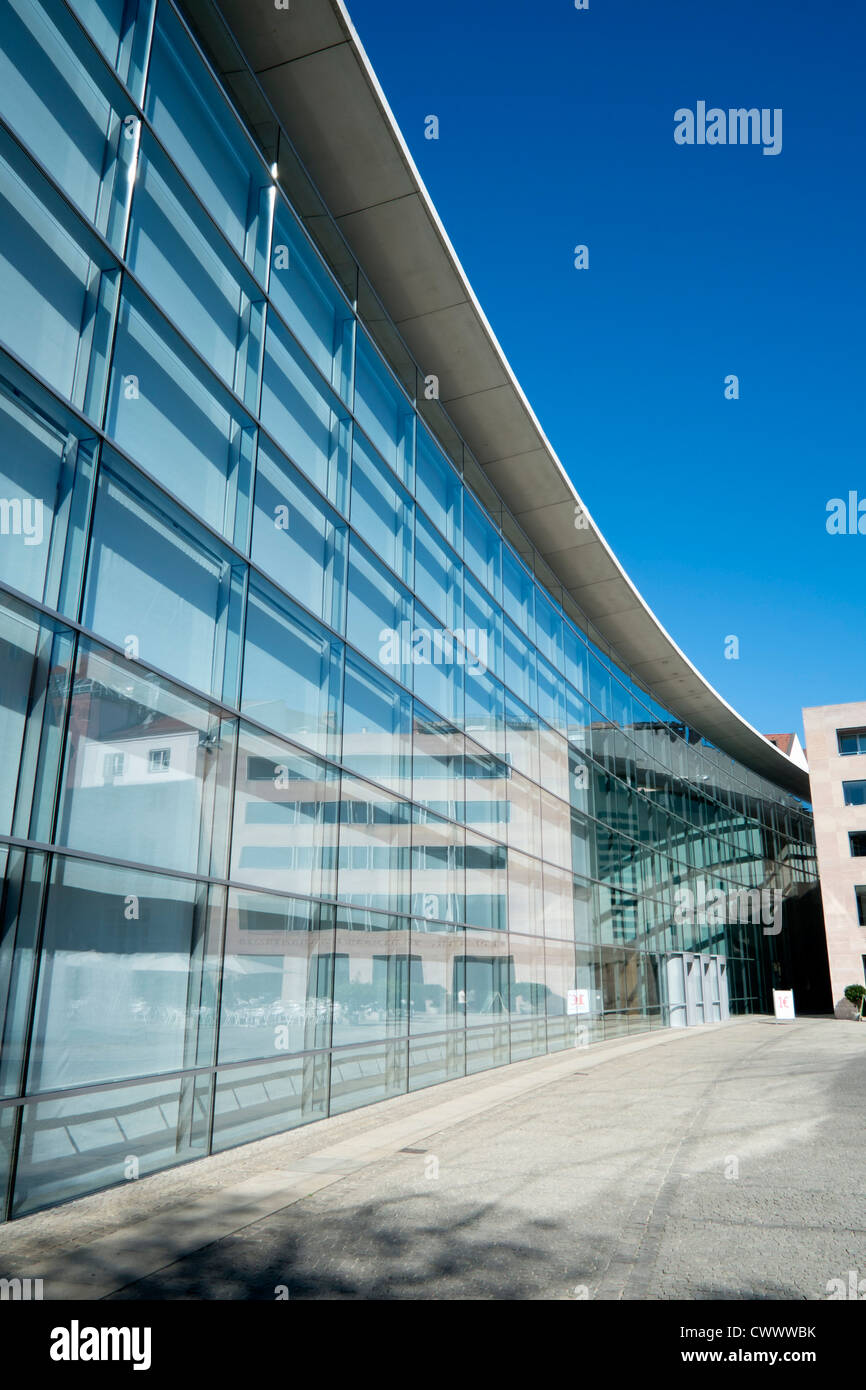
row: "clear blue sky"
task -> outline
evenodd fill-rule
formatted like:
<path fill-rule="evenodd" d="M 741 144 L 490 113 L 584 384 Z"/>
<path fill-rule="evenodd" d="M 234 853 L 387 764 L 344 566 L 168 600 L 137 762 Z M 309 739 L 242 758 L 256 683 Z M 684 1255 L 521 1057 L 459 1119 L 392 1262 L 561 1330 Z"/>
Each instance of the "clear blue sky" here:
<path fill-rule="evenodd" d="M 744 716 L 765 732 L 802 730 L 800 707 L 866 698 L 866 535 L 829 536 L 826 503 L 853 490 L 866 500 L 866 314 L 864 225 L 866 7 L 857 0 L 728 0 L 591 0 L 588 11 L 576 11 L 571 0 L 349 0 L 350 13 L 467 274 L 543 426 L 608 541 L 655 612 L 706 677 Z M 782 153 L 766 157 L 758 146 L 677 146 L 673 137 L 676 108 L 719 107 L 783 108 Z M 589 270 L 574 270 L 573 247 L 589 245 Z M 724 378 L 739 376 L 740 400 L 724 399 Z M 740 660 L 724 660 L 724 638 L 739 637 Z M 423 138 L 428 114 L 440 119 L 439 141 Z"/>

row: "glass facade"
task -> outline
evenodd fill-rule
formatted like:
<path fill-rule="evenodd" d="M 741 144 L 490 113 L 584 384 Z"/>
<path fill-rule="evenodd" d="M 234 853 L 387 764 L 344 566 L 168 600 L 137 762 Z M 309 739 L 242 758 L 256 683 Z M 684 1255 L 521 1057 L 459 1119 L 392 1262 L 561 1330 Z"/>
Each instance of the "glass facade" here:
<path fill-rule="evenodd" d="M 728 904 L 760 889 L 795 897 L 816 880 L 811 817 L 803 805 L 718 750 L 663 706 L 620 665 L 536 555 L 437 404 L 328 219 L 294 212 L 302 174 L 279 128 L 240 113 L 214 76 L 232 43 L 206 2 L 178 7 L 170 0 L 3 0 L 0 54 L 0 716 L 5 756 L 0 767 L 0 1211 L 9 1217 L 389 1096 L 535 1055 L 679 1021 L 688 983 L 674 962 L 702 958 L 701 1017 L 766 1008 L 775 940 L 753 915 L 681 911 L 683 893 Z"/>

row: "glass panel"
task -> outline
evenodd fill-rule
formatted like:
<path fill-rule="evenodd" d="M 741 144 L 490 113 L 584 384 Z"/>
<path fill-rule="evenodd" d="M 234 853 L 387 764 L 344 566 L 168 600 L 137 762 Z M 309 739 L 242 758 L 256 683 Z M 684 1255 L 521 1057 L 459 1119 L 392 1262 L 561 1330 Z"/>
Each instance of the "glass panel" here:
<path fill-rule="evenodd" d="M 539 767 L 538 718 L 532 711 L 507 694 L 505 711 L 506 727 L 506 759 L 510 766 L 538 783 L 540 777 Z"/>
<path fill-rule="evenodd" d="M 0 609 L 0 739 L 5 755 L 0 762 L 0 833 L 10 833 L 27 718 L 31 699 L 37 693 L 31 690 L 40 631 L 38 620 L 4 605 Z"/>
<path fill-rule="evenodd" d="M 464 833 L 462 829 L 443 820 L 426 810 L 416 807 L 413 811 L 414 821 L 412 831 L 412 913 L 424 921 L 457 922 L 462 920 L 465 879 L 464 870 Z"/>
<path fill-rule="evenodd" d="M 320 371 L 346 401 L 350 399 L 353 315 L 290 211 L 281 200 L 277 206 L 274 223 L 269 291 L 275 307 Z"/>
<path fill-rule="evenodd" d="M 0 580 L 40 601 L 44 597 L 53 524 L 74 468 L 75 440 L 62 428 L 55 425 L 23 399 L 4 389 L 0 382 L 0 430 L 5 444 L 0 458 Z"/>
<path fill-rule="evenodd" d="M 414 481 L 413 438 L 413 412 L 407 400 L 385 367 L 362 329 L 357 338 L 355 395 L 355 416 L 368 438 L 404 484 L 411 489 Z"/>
<path fill-rule="evenodd" d="M 232 830 L 231 877 L 259 888 L 311 897 L 334 898 L 339 788 L 339 773 L 329 765 L 242 725 L 239 739 L 235 802 Z"/>
<path fill-rule="evenodd" d="M 381 559 L 407 584 L 411 583 L 413 572 L 412 502 L 409 495 L 396 480 L 393 473 L 366 442 L 360 431 L 354 435 L 350 519 L 353 526 Z"/>
<path fill-rule="evenodd" d="M 468 674 L 472 674 L 472 667 L 490 671 L 501 680 L 503 675 L 503 657 L 502 612 L 490 599 L 484 590 L 467 571 L 464 575 L 464 613 L 462 634 L 458 634 L 468 649 L 477 659 L 471 663 Z"/>
<path fill-rule="evenodd" d="M 416 512 L 414 590 L 418 599 L 437 616 L 442 623 L 453 632 L 462 626 L 462 565 L 457 555 L 444 543 L 436 530 L 420 512 Z"/>
<path fill-rule="evenodd" d="M 464 1076 L 466 1067 L 466 1033 L 462 1028 L 441 1036 L 411 1040 L 409 1047 L 409 1091 Z"/>
<path fill-rule="evenodd" d="M 95 218 L 106 154 L 106 141 L 112 114 L 109 102 L 85 67 L 86 46 L 79 35 L 60 6 L 50 18 L 44 7 L 29 0 L 9 0 L 4 8 L 3 41 L 0 51 L 0 114 L 69 196 L 91 220 Z"/>
<path fill-rule="evenodd" d="M 412 798 L 433 811 L 456 820 L 463 819 L 464 782 L 463 778 L 464 736 L 456 728 L 416 701 L 414 705 L 413 730 L 413 765 Z"/>
<path fill-rule="evenodd" d="M 338 630 L 343 631 L 345 606 L 348 528 L 290 463 L 263 438 L 259 439 L 252 545 L 252 559 L 275 578 L 279 584 L 321 619 Z"/>
<path fill-rule="evenodd" d="M 508 832 L 509 844 L 540 858 L 541 854 L 541 810 L 540 791 L 538 787 L 519 774 L 513 772 L 510 783 L 510 814 Z"/>
<path fill-rule="evenodd" d="M 2 156 L 0 146 L 0 299 L 4 305 L 0 322 L 0 340 L 46 380 L 61 395 L 72 399 L 76 375 L 76 365 L 92 266 L 89 257 L 51 215 Z"/>
<path fill-rule="evenodd" d="M 407 1034 L 408 1029 L 409 995 L 409 923 L 387 915 L 350 909 L 337 909 L 334 964 L 334 999 L 333 1046 Z M 341 1080 L 348 1080 L 346 1069 L 341 1069 Z M 339 1054 L 334 1055 L 334 1067 L 338 1065 Z"/>
<path fill-rule="evenodd" d="M 509 929 L 513 932 L 541 936 L 544 929 L 544 904 L 541 862 L 510 848 L 508 856 Z"/>
<path fill-rule="evenodd" d="M 341 787 L 337 896 L 342 902 L 382 912 L 405 913 L 409 912 L 411 819 L 410 805 L 343 773 Z"/>
<path fill-rule="evenodd" d="M 470 493 L 466 490 L 464 498 L 463 535 L 465 563 L 481 581 L 497 601 L 501 601 L 501 537 Z"/>
<path fill-rule="evenodd" d="M 57 828 L 57 843 L 111 857 L 186 871 L 222 872 L 224 866 L 225 798 L 233 753 L 232 728 L 204 705 L 176 691 L 168 682 L 142 673 L 138 668 L 82 640 L 70 710 L 68 740 Z M 210 845 L 216 805 L 215 838 Z"/>
<path fill-rule="evenodd" d="M 326 497 L 342 512 L 347 511 L 349 426 L 348 413 L 275 316 L 269 316 L 266 336 L 260 419 L 278 445 Z"/>
<path fill-rule="evenodd" d="M 215 973 L 219 954 L 219 924 L 209 920 L 206 889 L 192 882 L 111 866 L 57 858 L 53 865 L 47 903 L 28 1077 L 28 1091 L 50 1090 L 181 1069 L 194 1064 L 202 1051 L 201 1032 L 214 1032 Z"/>
<path fill-rule="evenodd" d="M 545 1023 L 548 991 L 546 984 L 544 944 L 542 940 L 510 935 L 509 942 L 513 963 L 513 974 L 510 993 L 511 1033 L 511 1061 L 540 1054 L 546 1050 L 546 1028 Z"/>
<path fill-rule="evenodd" d="M 504 932 L 467 930 L 465 936 L 466 1021 L 469 1028 L 501 1020 L 509 1013 L 511 984 L 514 977 L 514 960 L 510 950 L 508 934 Z"/>
<path fill-rule="evenodd" d="M 407 1088 L 407 1041 L 403 1039 L 396 1041 L 383 1041 L 373 1046 L 351 1047 L 339 1050 L 331 1056 L 330 1114 L 337 1114 L 405 1092 Z"/>
<path fill-rule="evenodd" d="M 458 996 L 462 989 L 465 995 L 464 968 L 465 947 L 463 930 L 439 923 L 417 920 L 412 923 L 410 969 L 410 1030 L 412 1034 L 437 1033 L 444 1029 L 462 1030 L 465 1023 L 465 1007 L 459 1007 Z M 459 1074 L 459 1067 L 451 1067 L 452 1074 Z"/>
<path fill-rule="evenodd" d="M 219 1059 L 222 1063 L 322 1048 L 330 1045 L 333 932 L 333 909 L 301 900 L 231 889 L 228 902 L 219 1035 Z"/>
<path fill-rule="evenodd" d="M 245 642 L 241 709 L 259 722 L 316 751 L 329 755 L 339 746 L 343 644 L 288 599 L 280 595 L 262 581 L 255 580 L 250 584 Z"/>
<path fill-rule="evenodd" d="M 562 615 L 541 590 L 536 590 L 536 643 L 543 656 L 561 671 L 564 667 L 563 632 Z"/>
<path fill-rule="evenodd" d="M 468 660 L 465 684 L 465 730 L 477 741 L 500 757 L 504 757 L 505 747 L 505 693 L 501 683 L 481 670 L 477 654 L 467 654 Z"/>
<path fill-rule="evenodd" d="M 155 1172 L 206 1154 L 211 1102 L 211 1078 L 189 1076 L 55 1100 L 35 1102 L 24 1106 L 12 1215 L 17 1216 Z"/>
<path fill-rule="evenodd" d="M 505 929 L 507 925 L 507 852 L 504 846 L 487 841 L 467 830 L 465 853 L 465 899 L 464 920 L 479 927 Z"/>
<path fill-rule="evenodd" d="M 290 1129 L 326 1115 L 328 1098 L 329 1056 L 322 1053 L 298 1057 L 281 1063 L 266 1062 L 258 1066 L 221 1069 L 217 1076 L 212 1150 L 216 1152 Z"/>
<path fill-rule="evenodd" d="M 243 134 L 242 129 L 216 86 L 205 70 L 170 6 L 159 4 L 149 68 L 145 113 L 171 156 L 232 245 L 253 264 L 260 191 L 266 183 L 265 172 Z"/>
<path fill-rule="evenodd" d="M 414 625 L 412 631 L 411 650 L 414 690 L 417 696 L 449 720 L 457 721 L 462 720 L 465 658 L 469 655 L 448 629 L 440 627 L 433 615 L 416 602 L 414 609 Z"/>
<path fill-rule="evenodd" d="M 508 615 L 530 638 L 534 640 L 535 585 L 530 574 L 507 545 L 503 545 L 503 605 Z"/>
<path fill-rule="evenodd" d="M 194 687 L 218 695 L 222 692 L 227 638 L 232 634 L 232 648 L 236 647 L 241 619 L 241 594 L 232 583 L 232 568 L 208 535 L 182 513 L 156 506 L 152 499 L 160 494 L 129 487 L 104 465 L 100 474 L 82 619 L 85 626 L 123 648 L 127 655 L 164 670 Z"/>
<path fill-rule="evenodd" d="M 465 775 L 465 807 L 463 816 L 468 826 L 475 826 L 485 834 L 501 841 L 506 841 L 510 804 L 508 797 L 510 776 L 508 764 L 482 751 L 467 741 L 464 769 Z"/>
<path fill-rule="evenodd" d="M 462 506 L 463 488 L 459 478 L 453 467 L 432 441 L 425 428 L 419 424 L 416 484 L 416 500 L 449 543 L 459 551 L 462 543 Z"/>
<path fill-rule="evenodd" d="M 240 339 L 243 292 L 239 266 L 216 234 L 213 224 L 199 208 L 147 132 L 143 132 L 127 250 L 130 267 L 193 345 L 206 345 L 207 361 L 231 388 L 234 384 L 237 351 Z"/>
<path fill-rule="evenodd" d="M 411 784 L 412 699 L 380 673 L 348 651 L 346 657 L 342 762 L 345 766 L 398 792 L 408 794 Z"/>
<path fill-rule="evenodd" d="M 408 594 L 353 536 L 350 551 L 346 632 L 349 641 L 403 684 L 411 687 L 413 664 L 412 621 L 411 601 Z"/>
<path fill-rule="evenodd" d="M 504 677 L 506 685 L 525 703 L 535 708 L 538 700 L 536 677 L 536 652 L 523 635 L 506 617 L 504 623 Z"/>
<path fill-rule="evenodd" d="M 123 296 L 119 316 L 105 428 L 152 476 L 213 528 L 230 536 L 234 533 L 233 491 L 236 486 L 243 496 L 249 496 L 253 431 L 247 420 L 238 415 L 230 399 L 138 295 Z"/>

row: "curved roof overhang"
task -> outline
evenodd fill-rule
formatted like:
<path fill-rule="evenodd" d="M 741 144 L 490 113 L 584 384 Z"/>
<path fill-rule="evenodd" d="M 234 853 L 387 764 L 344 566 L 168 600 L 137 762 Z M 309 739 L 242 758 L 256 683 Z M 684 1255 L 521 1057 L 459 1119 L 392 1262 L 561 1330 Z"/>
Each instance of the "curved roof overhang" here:
<path fill-rule="evenodd" d="M 220 8 L 275 111 L 348 244 L 423 370 L 438 375 L 441 402 L 504 502 L 551 570 L 620 658 L 665 705 L 735 759 L 802 799 L 810 799 L 808 774 L 739 715 L 703 678 L 652 612 L 622 568 L 582 502 L 526 398 L 471 287 L 412 158 L 342 0 L 292 0 L 288 9 L 275 9 L 274 0 L 219 0 Z M 587 517 L 586 529 L 574 528 L 576 503 Z"/>

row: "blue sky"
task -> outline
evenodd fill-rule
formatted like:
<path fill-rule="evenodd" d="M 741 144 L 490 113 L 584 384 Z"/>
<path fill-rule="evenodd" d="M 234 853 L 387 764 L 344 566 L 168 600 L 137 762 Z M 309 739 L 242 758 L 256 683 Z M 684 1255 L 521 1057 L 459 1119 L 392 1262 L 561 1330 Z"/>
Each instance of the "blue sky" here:
<path fill-rule="evenodd" d="M 681 647 L 728 701 L 764 732 L 802 730 L 800 707 L 866 698 L 866 535 L 828 535 L 826 503 L 853 490 L 866 500 L 866 374 L 864 260 L 866 121 L 862 79 L 866 10 L 853 0 L 824 4 L 775 0 L 589 0 L 589 10 L 576 11 L 571 0 L 415 0 L 350 0 L 350 13 L 467 274 L 528 397 L 582 497 L 632 579 Z M 716 107 L 782 108 L 782 150 L 772 157 L 756 146 L 679 146 L 674 141 L 674 112 L 703 100 Z M 426 115 L 439 116 L 439 141 L 424 139 Z M 589 247 L 589 270 L 574 269 L 576 244 Z M 738 375 L 740 399 L 725 400 L 725 377 Z M 739 660 L 724 659 L 725 637 L 739 637 Z"/>

